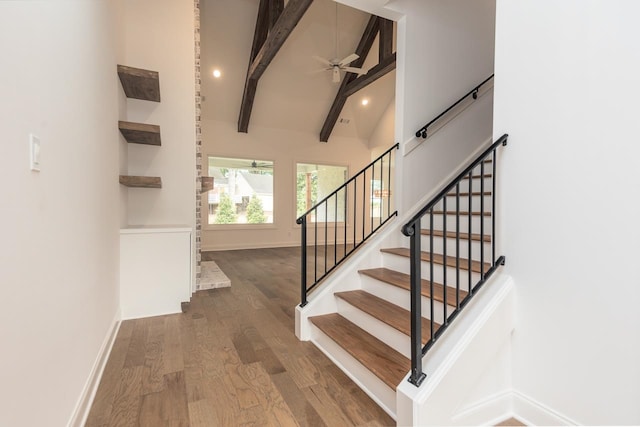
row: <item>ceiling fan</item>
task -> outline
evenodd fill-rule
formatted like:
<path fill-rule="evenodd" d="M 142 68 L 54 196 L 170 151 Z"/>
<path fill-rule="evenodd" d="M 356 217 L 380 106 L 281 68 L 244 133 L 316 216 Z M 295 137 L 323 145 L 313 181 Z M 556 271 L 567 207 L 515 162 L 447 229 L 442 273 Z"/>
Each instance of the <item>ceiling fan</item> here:
<path fill-rule="evenodd" d="M 258 162 L 254 160 L 253 160 L 251 164 L 251 168 L 255 171 L 260 170 L 271 170 L 273 167 L 273 163 L 264 161 L 265 162 Z"/>
<path fill-rule="evenodd" d="M 366 74 L 368 70 L 349 66 L 354 61 L 360 57 L 355 52 L 342 59 L 338 59 L 338 3 L 335 2 L 335 48 L 335 59 L 326 59 L 319 56 L 314 56 L 312 57 L 327 66 L 317 71 L 319 72 L 324 71 L 332 71 L 332 81 L 338 84 L 341 80 L 341 71 L 349 72 L 361 75 Z"/>

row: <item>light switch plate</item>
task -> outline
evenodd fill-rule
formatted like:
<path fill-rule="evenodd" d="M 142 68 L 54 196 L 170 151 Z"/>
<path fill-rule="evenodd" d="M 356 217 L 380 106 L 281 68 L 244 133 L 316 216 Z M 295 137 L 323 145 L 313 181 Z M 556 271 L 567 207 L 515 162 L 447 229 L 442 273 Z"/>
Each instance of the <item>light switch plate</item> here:
<path fill-rule="evenodd" d="M 33 134 L 29 134 L 30 148 L 30 167 L 32 171 L 40 171 L 40 138 Z"/>

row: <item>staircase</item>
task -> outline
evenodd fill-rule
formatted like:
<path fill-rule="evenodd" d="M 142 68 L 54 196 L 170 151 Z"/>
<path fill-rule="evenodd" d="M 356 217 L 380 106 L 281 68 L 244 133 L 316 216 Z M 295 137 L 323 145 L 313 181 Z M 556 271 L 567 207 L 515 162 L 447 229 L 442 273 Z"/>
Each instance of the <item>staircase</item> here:
<path fill-rule="evenodd" d="M 333 292 L 335 312 L 309 316 L 311 340 L 321 349 L 392 416 L 396 417 L 396 389 L 411 370 L 411 270 L 409 240 L 405 239 L 404 245 L 399 247 L 381 247 L 381 265 L 358 270 L 358 282 L 349 289 Z M 480 162 L 449 191 L 423 218 L 420 236 L 421 285 L 419 290 L 422 308 L 420 349 L 428 343 L 432 345 L 439 336 L 438 331 L 456 317 L 462 307 L 484 282 L 485 275 L 491 268 L 495 253 L 492 240 L 493 214 L 493 175 L 495 154 Z"/>

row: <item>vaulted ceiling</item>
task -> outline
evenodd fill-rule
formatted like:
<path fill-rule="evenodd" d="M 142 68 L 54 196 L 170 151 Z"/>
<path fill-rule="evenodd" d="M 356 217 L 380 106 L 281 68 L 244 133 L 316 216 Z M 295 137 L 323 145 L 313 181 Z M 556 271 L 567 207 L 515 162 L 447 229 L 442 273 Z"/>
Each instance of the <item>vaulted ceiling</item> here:
<path fill-rule="evenodd" d="M 259 80 L 248 129 L 263 127 L 286 129 L 319 135 L 340 86 L 332 81 L 331 71 L 314 72 L 324 66 L 312 57 L 342 58 L 354 52 L 369 20 L 369 15 L 338 3 L 338 52 L 335 51 L 336 19 L 336 3 L 332 0 L 314 0 Z M 244 89 L 258 11 L 259 0 L 201 0 L 202 93 L 204 97 L 202 113 L 203 120 L 216 120 L 237 123 Z M 337 123 L 331 135 L 369 139 L 381 117 L 394 97 L 395 75 L 394 70 L 347 99 L 339 117 L 347 119 L 349 124 Z M 363 67 L 370 68 L 378 63 L 378 43 L 376 39 Z M 221 70 L 220 78 L 213 78 L 213 69 Z M 370 101 L 366 106 L 361 105 L 363 97 Z"/>

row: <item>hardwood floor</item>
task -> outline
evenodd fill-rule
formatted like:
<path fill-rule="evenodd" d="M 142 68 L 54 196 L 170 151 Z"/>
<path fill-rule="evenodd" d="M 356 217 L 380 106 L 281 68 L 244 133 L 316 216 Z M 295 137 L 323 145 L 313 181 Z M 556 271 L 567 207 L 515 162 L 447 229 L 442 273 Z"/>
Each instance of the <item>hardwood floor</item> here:
<path fill-rule="evenodd" d="M 526 426 L 526 424 L 524 424 L 515 418 L 510 418 L 496 425 L 499 426 Z"/>
<path fill-rule="evenodd" d="M 198 292 L 193 298 L 188 313 L 126 321 L 122 323 L 90 413 L 86 426 L 224 426 L 255 425 L 346 426 L 359 425 L 374 426 L 395 425 L 394 421 L 383 411 L 311 343 L 299 341 L 294 334 L 294 309 L 299 300 L 299 248 L 281 248 L 203 253 L 203 260 L 214 260 L 231 280 L 231 288 Z"/>

